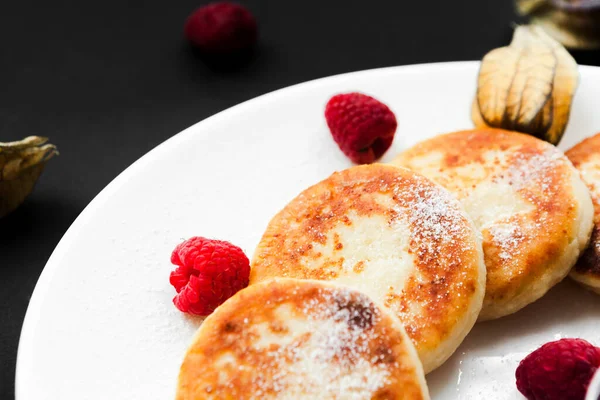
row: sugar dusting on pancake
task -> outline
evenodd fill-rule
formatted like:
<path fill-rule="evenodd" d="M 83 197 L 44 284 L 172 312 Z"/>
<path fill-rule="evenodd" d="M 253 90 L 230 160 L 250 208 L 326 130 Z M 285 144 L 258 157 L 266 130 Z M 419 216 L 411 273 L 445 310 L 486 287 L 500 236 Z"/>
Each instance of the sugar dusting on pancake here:
<path fill-rule="evenodd" d="M 494 129 L 480 129 L 441 135 L 422 142 L 402 153 L 393 161 L 394 165 L 410 168 L 441 184 L 456 195 L 481 231 L 487 269 L 486 296 L 480 318 L 491 319 L 512 313 L 542 296 L 551 287 L 564 278 L 587 242 L 591 229 L 591 204 L 588 193 L 575 170 L 564 154 L 548 143 L 524 134 Z"/>
<path fill-rule="evenodd" d="M 491 203 L 478 205 L 479 211 L 471 205 L 468 209 L 475 215 L 485 213 L 485 209 L 492 209 L 492 212 L 498 214 L 498 210 L 493 210 L 493 207 L 502 207 L 509 211 L 515 211 L 517 215 L 532 212 L 533 206 L 526 202 L 530 202 L 535 205 L 543 205 L 538 197 L 554 195 L 551 188 L 554 184 L 553 171 L 568 165 L 564 156 L 553 147 L 539 153 L 535 152 L 518 152 L 510 157 L 511 166 L 508 170 L 494 173 L 491 177 L 493 184 L 500 186 L 508 185 L 504 190 L 511 191 L 520 191 L 524 194 L 523 199 L 510 199 L 518 203 L 522 201 L 525 203 L 516 206 L 508 202 L 504 204 L 498 205 Z M 547 224 L 546 214 L 539 213 L 536 219 L 531 221 L 529 229 L 522 226 L 523 219 L 518 217 L 509 217 L 496 223 L 493 219 L 477 218 L 478 226 L 484 230 L 484 236 L 488 238 L 488 254 L 495 252 L 501 263 L 514 265 L 520 262 L 525 255 L 523 249 L 527 240 L 532 240 L 531 233 L 540 233 Z M 539 192 L 535 192 L 535 186 L 539 187 Z"/>
<path fill-rule="evenodd" d="M 397 319 L 382 310 L 365 295 L 350 289 L 310 280 L 277 279 L 248 287 L 228 301 L 204 322 L 197 334 L 182 364 L 177 395 L 178 400 L 201 399 L 291 399 L 307 397 L 329 399 L 429 399 L 422 369 L 414 348 Z"/>
<path fill-rule="evenodd" d="M 458 290 L 453 295 L 471 297 L 476 291 L 477 280 L 472 276 L 468 276 L 473 272 L 468 268 L 462 269 L 463 265 L 464 251 L 476 253 L 478 242 L 474 240 L 467 240 L 474 235 L 470 225 L 450 194 L 431 184 L 422 177 L 413 178 L 412 184 L 403 184 L 394 189 L 397 202 L 395 218 L 403 220 L 404 224 L 411 227 L 408 251 L 412 256 L 417 272 L 406 280 L 403 290 L 399 292 L 396 288 L 389 289 L 384 298 L 384 304 L 397 312 L 411 338 L 417 341 L 436 336 L 440 339 L 445 338 L 436 332 L 435 328 L 451 329 L 453 324 L 444 324 L 437 321 L 443 312 L 455 316 L 460 314 L 442 310 L 452 305 L 452 290 Z"/>
<path fill-rule="evenodd" d="M 338 393 L 345 393 L 351 398 L 367 398 L 389 383 L 390 373 L 383 362 L 392 350 L 386 350 L 373 355 L 369 348 L 373 335 L 369 328 L 378 323 L 380 316 L 379 311 L 364 297 L 352 299 L 349 291 L 342 289 L 331 294 L 320 291 L 317 296 L 311 298 L 303 304 L 301 310 L 307 317 L 306 332 L 289 345 L 280 347 L 267 353 L 267 361 L 257 366 L 258 373 L 254 381 L 259 389 L 256 393 L 257 397 L 267 393 L 296 392 L 300 395 L 318 392 L 331 394 Z M 303 365 L 310 366 L 299 373 L 286 371 L 286 364 Z M 278 370 L 282 372 L 272 375 L 268 381 L 263 377 L 273 370 Z"/>
<path fill-rule="evenodd" d="M 363 292 L 395 312 L 404 324 L 419 353 L 426 372 L 433 370 L 449 357 L 472 327 L 481 306 L 485 277 L 480 239 L 477 231 L 457 200 L 447 191 L 425 178 L 408 170 L 380 164 L 352 168 L 334 174 L 329 178 L 304 191 L 272 219 L 253 257 L 251 277 L 251 284 L 275 277 L 328 280 L 348 285 Z"/>

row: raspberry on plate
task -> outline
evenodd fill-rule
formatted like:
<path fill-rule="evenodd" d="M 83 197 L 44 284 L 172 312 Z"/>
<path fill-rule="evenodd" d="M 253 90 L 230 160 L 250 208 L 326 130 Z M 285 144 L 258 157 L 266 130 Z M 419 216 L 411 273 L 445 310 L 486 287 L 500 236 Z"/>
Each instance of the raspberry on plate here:
<path fill-rule="evenodd" d="M 203 316 L 209 315 L 213 310 L 238 291 L 246 287 L 249 282 L 250 267 L 248 258 L 240 248 L 228 242 L 224 241 L 207 239 L 202 237 L 193 237 L 176 246 L 171 256 L 171 262 L 178 267 L 170 275 L 170 282 L 176 290 L 177 294 L 172 301 L 180 311 Z"/>
<path fill-rule="evenodd" d="M 529 400 L 584 400 L 588 386 L 593 375 L 600 365 L 600 349 L 582 339 L 563 339 L 547 343 L 524 358 L 519 365 L 516 371 L 516 381 L 518 390 Z"/>
<path fill-rule="evenodd" d="M 357 164 L 371 163 L 380 158 L 388 149 L 392 143 L 397 126 L 397 122 L 394 113 L 384 104 L 374 98 L 361 93 L 355 93 L 340 94 L 332 97 L 326 105 L 325 117 L 333 138 L 344 154 Z"/>
<path fill-rule="evenodd" d="M 200 50 L 212 54 L 228 54 L 251 48 L 257 40 L 258 32 L 256 20 L 246 8 L 238 4 L 227 2 L 215 2 L 202 7 L 195 11 L 187 18 L 184 29 L 185 37 Z"/>

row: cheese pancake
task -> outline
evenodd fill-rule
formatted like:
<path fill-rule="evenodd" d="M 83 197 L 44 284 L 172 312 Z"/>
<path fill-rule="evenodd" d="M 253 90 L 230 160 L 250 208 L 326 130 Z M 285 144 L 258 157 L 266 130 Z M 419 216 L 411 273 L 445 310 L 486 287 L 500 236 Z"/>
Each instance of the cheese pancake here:
<path fill-rule="evenodd" d="M 580 172 L 581 177 L 586 184 L 591 194 L 594 207 L 594 227 L 590 244 L 571 271 L 570 276 L 571 278 L 596 292 L 600 295 L 600 133 L 584 140 L 566 152 L 566 154 L 573 164 Z"/>
<path fill-rule="evenodd" d="M 239 292 L 221 306 L 205 320 L 194 338 L 181 366 L 176 399 L 181 400 L 212 399 L 234 400 L 255 399 L 379 399 L 424 400 L 429 398 L 423 370 L 413 345 L 396 317 L 378 306 L 365 295 L 352 289 L 319 281 L 288 279 L 276 279 L 251 286 Z"/>
<path fill-rule="evenodd" d="M 439 183 L 458 197 L 482 233 L 487 273 L 486 294 L 480 320 L 494 319 L 513 313 L 540 298 L 553 286 L 565 277 L 587 244 L 591 234 L 593 209 L 589 193 L 576 170 L 563 153 L 552 145 L 528 135 L 507 131 L 487 128 L 441 135 L 422 142 L 402 153 L 393 161 L 395 165 L 412 169 Z"/>
<path fill-rule="evenodd" d="M 301 193 L 271 220 L 254 254 L 250 279 L 251 284 L 275 277 L 285 277 L 333 281 L 356 288 L 391 310 L 399 317 L 416 347 L 426 372 L 439 366 L 453 353 L 473 326 L 482 305 L 485 283 L 485 270 L 480 239 L 477 230 L 460 204 L 449 192 L 422 176 L 408 170 L 381 164 L 354 167 L 337 173 Z"/>

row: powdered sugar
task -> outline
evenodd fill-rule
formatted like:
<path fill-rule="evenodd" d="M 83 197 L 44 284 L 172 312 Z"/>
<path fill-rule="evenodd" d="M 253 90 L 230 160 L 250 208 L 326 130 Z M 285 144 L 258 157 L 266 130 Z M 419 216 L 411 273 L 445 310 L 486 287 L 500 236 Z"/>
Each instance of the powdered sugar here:
<path fill-rule="evenodd" d="M 561 164 L 566 163 L 566 157 L 560 152 L 554 148 L 549 148 L 542 153 L 532 155 L 518 152 L 514 154 L 511 165 L 507 172 L 506 176 L 493 178 L 497 181 L 503 179 L 516 190 L 519 190 L 534 185 L 540 185 L 542 191 L 546 191 L 552 188 L 550 172 Z"/>
<path fill-rule="evenodd" d="M 344 398 L 353 399 L 370 398 L 378 389 L 388 383 L 389 373 L 385 363 L 378 363 L 377 357 L 382 357 L 386 355 L 372 356 L 370 348 L 372 342 L 378 338 L 377 334 L 367 328 L 379 318 L 379 312 L 365 296 L 353 294 L 348 290 L 343 289 L 333 292 L 321 292 L 319 296 L 307 300 L 302 310 L 306 316 L 309 327 L 308 332 L 288 346 L 281 346 L 268 353 L 267 362 L 259 367 L 263 370 L 273 372 L 269 379 L 258 373 L 253 383 L 257 389 L 256 394 L 258 399 L 274 392 L 278 398 L 319 397 L 328 398 L 344 393 Z"/>
<path fill-rule="evenodd" d="M 417 245 L 418 256 L 441 256 L 441 245 L 446 244 L 453 244 L 465 237 L 468 221 L 462 211 L 457 199 L 443 188 L 435 186 L 424 178 L 420 178 L 423 182 L 404 187 L 396 192 L 401 209 L 397 210 L 400 218 L 406 218 L 412 230 L 412 236 Z M 469 245 L 467 240 L 464 245 Z M 446 257 L 452 257 L 448 253 Z"/>
<path fill-rule="evenodd" d="M 567 162 L 565 156 L 554 148 L 550 147 L 541 153 L 531 154 L 520 152 L 514 154 L 508 169 L 505 174 L 493 176 L 492 182 L 508 184 L 513 191 L 521 191 L 525 189 L 534 193 L 538 196 L 551 197 L 555 195 L 556 185 L 553 181 L 556 170 Z M 494 244 L 499 250 L 498 257 L 504 261 L 510 261 L 520 253 L 520 248 L 526 236 L 522 226 L 523 220 L 513 218 L 512 222 L 502 223 L 494 221 L 487 221 L 488 229 Z M 545 214 L 540 213 L 536 220 L 531 222 L 535 225 L 526 229 L 526 231 L 544 229 Z M 535 203 L 535 199 L 530 197 L 529 201 Z M 521 212 L 529 212 L 528 208 Z"/>
<path fill-rule="evenodd" d="M 523 232 L 518 224 L 506 224 L 502 225 L 494 225 L 489 228 L 489 231 L 493 241 L 499 248 L 498 257 L 503 260 L 511 260 L 518 252 L 519 246 L 523 240 Z"/>

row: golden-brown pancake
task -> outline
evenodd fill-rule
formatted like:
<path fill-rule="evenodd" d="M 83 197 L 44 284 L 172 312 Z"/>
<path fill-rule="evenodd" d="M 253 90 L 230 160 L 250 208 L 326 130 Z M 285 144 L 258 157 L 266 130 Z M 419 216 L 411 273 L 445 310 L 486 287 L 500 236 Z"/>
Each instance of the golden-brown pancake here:
<path fill-rule="evenodd" d="M 590 192 L 594 206 L 594 227 L 590 244 L 571 271 L 570 276 L 571 278 L 600 294 L 600 133 L 584 140 L 566 152 L 567 156 L 579 171 Z"/>
<path fill-rule="evenodd" d="M 473 326 L 481 307 L 484 293 L 485 273 L 481 243 L 477 230 L 460 204 L 448 191 L 422 176 L 408 170 L 381 164 L 354 167 L 337 173 L 304 191 L 272 219 L 254 254 L 250 279 L 251 284 L 276 277 L 326 280 L 348 285 L 363 292 L 398 315 L 416 347 L 426 373 L 439 366 L 453 353 Z"/>
<path fill-rule="evenodd" d="M 589 193 L 576 170 L 563 153 L 550 144 L 528 135 L 495 129 L 479 129 L 441 135 L 420 143 L 399 155 L 392 163 L 421 173 L 445 187 L 458 197 L 481 231 L 487 269 L 486 296 L 479 320 L 493 319 L 513 313 L 544 295 L 550 288 L 565 277 L 588 242 L 592 226 L 592 205 Z"/>
<path fill-rule="evenodd" d="M 276 279 L 251 286 L 237 293 L 207 318 L 197 332 L 181 366 L 176 400 L 219 399 L 227 400 L 260 399 L 385 399 L 424 400 L 429 398 L 423 370 L 413 345 L 396 317 L 377 305 L 365 295 L 352 289 L 319 281 L 288 279 Z"/>

